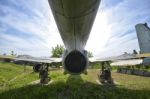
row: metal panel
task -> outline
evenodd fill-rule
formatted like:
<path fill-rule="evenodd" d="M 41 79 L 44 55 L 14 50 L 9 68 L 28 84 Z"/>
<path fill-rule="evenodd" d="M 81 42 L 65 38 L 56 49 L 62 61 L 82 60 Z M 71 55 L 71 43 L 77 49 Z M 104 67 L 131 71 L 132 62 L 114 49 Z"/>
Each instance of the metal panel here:
<path fill-rule="evenodd" d="M 68 51 L 77 50 L 84 50 L 84 48 L 88 39 L 89 35 L 90 32 L 95 18 L 96 14 L 97 11 L 99 6 L 100 0 L 49 0 L 49 3 L 53 13 L 55 20 L 61 36 L 63 40 L 65 46 Z"/>
<path fill-rule="evenodd" d="M 149 53 L 150 51 L 150 29 L 147 25 L 146 23 L 144 24 L 138 24 L 135 26 L 138 39 L 140 49 L 141 53 Z"/>
<path fill-rule="evenodd" d="M 115 62 L 111 63 L 111 66 L 130 66 L 135 65 L 142 64 L 143 60 L 141 59 L 134 59 L 130 60 L 119 60 Z"/>

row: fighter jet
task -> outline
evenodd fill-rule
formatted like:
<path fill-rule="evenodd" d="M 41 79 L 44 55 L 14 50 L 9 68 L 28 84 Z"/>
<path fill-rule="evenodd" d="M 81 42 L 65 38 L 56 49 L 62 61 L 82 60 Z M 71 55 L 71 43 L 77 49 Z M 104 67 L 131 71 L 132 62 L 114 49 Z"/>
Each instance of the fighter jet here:
<path fill-rule="evenodd" d="M 53 14 L 55 20 L 59 31 L 64 44 L 66 49 L 63 55 L 62 62 L 65 72 L 72 74 L 80 74 L 87 71 L 86 70 L 86 69 L 88 65 L 87 51 L 84 48 L 88 39 L 93 23 L 100 3 L 100 0 L 48 0 Z"/>
<path fill-rule="evenodd" d="M 64 53 L 62 58 L 62 62 L 65 72 L 65 73 L 76 74 L 80 74 L 87 71 L 86 70 L 86 69 L 88 65 L 87 51 L 84 49 L 90 33 L 95 17 L 101 0 L 48 0 L 49 4 L 51 9 L 58 28 L 60 34 L 66 49 Z M 33 58 L 31 59 L 15 58 L 15 60 L 35 61 L 39 61 L 45 63 L 50 62 L 50 63 L 54 61 L 52 60 L 40 60 Z"/>
<path fill-rule="evenodd" d="M 51 58 L 47 59 L 31 58 L 5 57 L 7 59 L 11 59 L 19 61 L 27 61 L 43 63 L 62 62 L 63 67 L 64 69 L 64 73 L 75 74 L 87 73 L 87 71 L 86 71 L 89 61 L 90 60 L 90 62 L 98 61 L 101 62 L 106 62 L 114 60 L 115 59 L 110 58 L 106 59 L 96 59 L 92 60 L 92 59 L 88 59 L 87 55 L 87 51 L 84 49 L 90 33 L 96 14 L 99 7 L 100 3 L 101 0 L 48 0 L 49 4 L 51 9 L 58 28 L 60 34 L 66 49 L 64 52 L 63 57 L 60 59 Z M 42 68 L 43 69 L 40 70 L 41 74 L 40 72 L 41 75 L 49 74 L 46 72 L 48 72 L 47 67 L 45 68 L 44 68 L 42 67 L 44 66 L 46 65 L 38 64 L 34 66 L 34 69 L 40 69 L 41 66 Z M 43 76 L 46 78 L 44 78 L 47 82 L 47 76 Z M 110 70 L 108 70 L 108 72 L 110 76 Z M 44 83 L 43 77 L 40 79 L 42 79 Z M 137 55 L 138 59 L 140 56 Z M 137 28 L 138 29 L 139 29 L 138 25 Z M 142 38 L 137 38 L 140 39 Z M 128 59 L 130 58 L 125 58 Z"/>
<path fill-rule="evenodd" d="M 87 51 L 84 49 L 90 33 L 95 17 L 101 0 L 48 0 L 48 2 L 52 11 L 53 15 L 55 20 L 60 34 L 66 49 L 61 60 L 65 71 L 66 73 L 75 74 L 80 74 L 87 71 L 86 70 L 88 63 Z M 44 59 L 28 58 L 29 59 L 23 58 L 17 58 L 16 56 L 15 60 L 34 61 L 36 61 L 46 63 L 50 63 L 56 61 L 56 59 Z"/>

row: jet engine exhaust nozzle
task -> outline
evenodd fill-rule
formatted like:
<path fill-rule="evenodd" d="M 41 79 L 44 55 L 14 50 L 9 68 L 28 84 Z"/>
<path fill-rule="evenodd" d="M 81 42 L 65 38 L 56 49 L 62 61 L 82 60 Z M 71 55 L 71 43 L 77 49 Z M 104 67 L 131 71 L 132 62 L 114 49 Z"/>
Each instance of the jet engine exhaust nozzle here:
<path fill-rule="evenodd" d="M 87 66 L 88 62 L 86 55 L 83 54 L 79 51 L 75 51 L 77 50 L 71 52 L 65 57 L 64 64 L 65 68 L 69 73 L 74 74 L 79 74 L 83 72 L 83 70 L 84 72 Z"/>

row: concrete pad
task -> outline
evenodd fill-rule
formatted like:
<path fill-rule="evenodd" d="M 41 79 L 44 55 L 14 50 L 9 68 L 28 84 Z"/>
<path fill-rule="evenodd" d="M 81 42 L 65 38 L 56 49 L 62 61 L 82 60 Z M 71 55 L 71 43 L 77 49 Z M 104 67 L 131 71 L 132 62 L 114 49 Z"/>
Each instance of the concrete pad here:
<path fill-rule="evenodd" d="M 101 83 L 97 78 L 96 80 L 97 84 L 102 85 L 106 85 L 110 86 L 108 85 L 113 86 L 119 85 L 119 83 L 115 81 L 114 80 L 114 84 L 103 83 L 105 84 Z"/>
<path fill-rule="evenodd" d="M 53 81 L 54 80 L 50 80 L 47 84 L 41 84 L 40 81 L 41 80 L 36 80 L 28 84 L 30 85 L 42 85 L 46 86 L 52 83 Z"/>

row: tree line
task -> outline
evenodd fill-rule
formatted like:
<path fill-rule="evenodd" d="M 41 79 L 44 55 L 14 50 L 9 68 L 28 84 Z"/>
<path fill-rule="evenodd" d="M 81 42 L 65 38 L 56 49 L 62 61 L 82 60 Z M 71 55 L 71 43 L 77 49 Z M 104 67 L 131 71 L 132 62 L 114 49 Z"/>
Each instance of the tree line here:
<path fill-rule="evenodd" d="M 53 47 L 52 48 L 52 52 L 51 50 L 52 54 L 52 57 L 58 57 L 58 58 L 62 57 L 62 55 L 65 49 L 63 45 L 58 45 L 57 43 L 57 46 Z M 88 57 L 93 57 L 93 53 L 89 51 L 88 52 Z"/>

